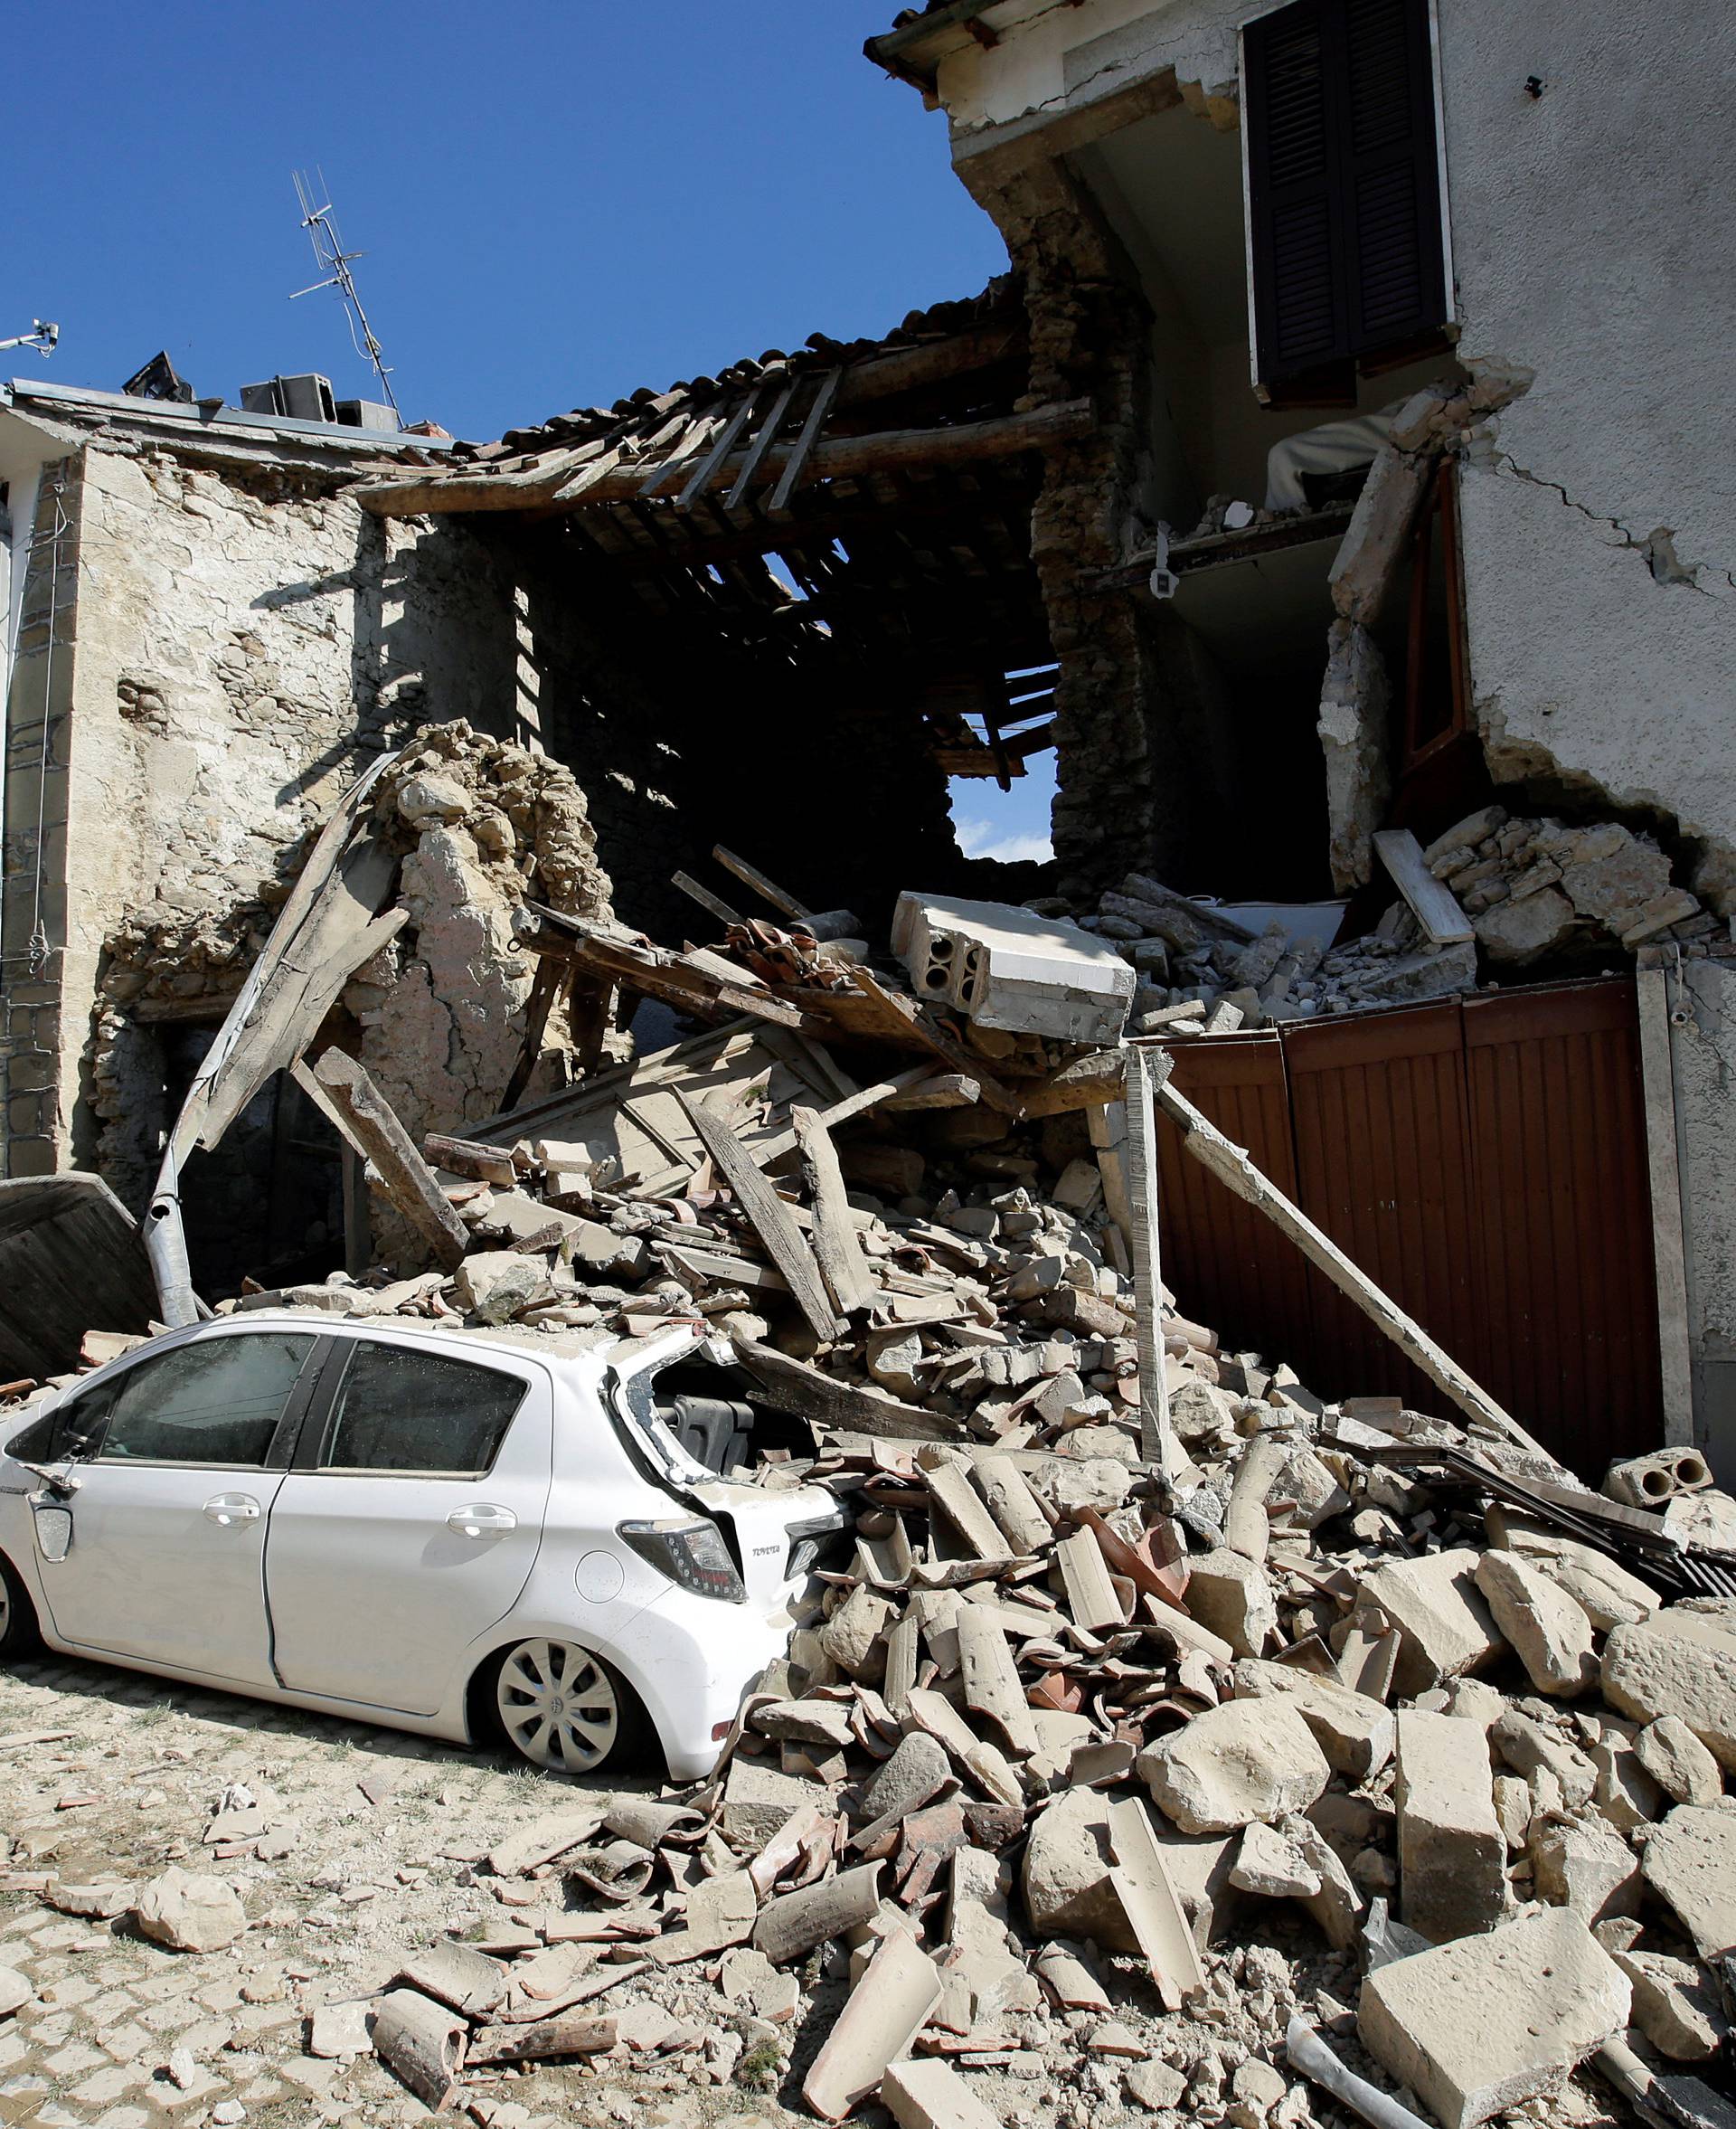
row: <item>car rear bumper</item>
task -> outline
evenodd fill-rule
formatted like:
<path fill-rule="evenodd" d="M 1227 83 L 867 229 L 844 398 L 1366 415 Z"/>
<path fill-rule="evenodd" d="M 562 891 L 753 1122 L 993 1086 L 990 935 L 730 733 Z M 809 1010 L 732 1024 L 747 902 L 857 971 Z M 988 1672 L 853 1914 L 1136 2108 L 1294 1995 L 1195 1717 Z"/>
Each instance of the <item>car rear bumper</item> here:
<path fill-rule="evenodd" d="M 745 1696 L 768 1666 L 786 1653 L 792 1623 L 787 1612 L 769 1613 L 750 1604 L 727 1604 L 673 1587 L 637 1613 L 608 1652 L 640 1697 L 676 1782 L 696 1781 L 710 1774 Z"/>

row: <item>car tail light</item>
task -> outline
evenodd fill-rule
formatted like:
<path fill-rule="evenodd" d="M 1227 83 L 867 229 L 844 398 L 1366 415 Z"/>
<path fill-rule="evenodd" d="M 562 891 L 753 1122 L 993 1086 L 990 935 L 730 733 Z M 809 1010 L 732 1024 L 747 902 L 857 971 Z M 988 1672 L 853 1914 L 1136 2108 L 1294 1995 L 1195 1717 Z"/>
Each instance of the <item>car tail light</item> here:
<path fill-rule="evenodd" d="M 702 1519 L 668 1519 L 647 1521 L 629 1521 L 618 1526 L 618 1534 L 640 1557 L 664 1575 L 693 1593 L 729 1602 L 743 1602 L 746 1592 L 721 1532 L 713 1522 Z"/>

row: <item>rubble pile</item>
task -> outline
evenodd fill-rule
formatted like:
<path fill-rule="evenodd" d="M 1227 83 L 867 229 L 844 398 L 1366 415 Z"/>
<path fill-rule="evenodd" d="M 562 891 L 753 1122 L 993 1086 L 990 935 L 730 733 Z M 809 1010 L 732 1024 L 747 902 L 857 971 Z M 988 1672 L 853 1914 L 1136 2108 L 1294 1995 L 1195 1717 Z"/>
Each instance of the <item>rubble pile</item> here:
<path fill-rule="evenodd" d="M 971 1111 L 930 1116 L 927 1153 L 883 1136 L 839 1151 L 881 1181 L 849 1197 L 865 1300 L 822 1341 L 801 1320 L 740 1203 L 722 1188 L 654 1199 L 553 1140 L 430 1149 L 492 1172 L 443 1179 L 474 1243 L 457 1271 L 243 1299 L 639 1332 L 688 1320 L 729 1340 L 771 1401 L 812 1417 L 814 1451 L 765 1465 L 765 1483 L 826 1483 L 855 1509 L 853 1554 L 819 1576 L 785 1659 L 760 1682 L 710 1783 L 665 1798 L 582 1794 L 477 1864 L 491 1907 L 405 1971 L 345 2029 L 436 2106 L 542 2058 L 688 2064 L 700 2080 L 799 2089 L 811 2113 L 839 2120 L 876 2094 L 901 2124 L 1079 2120 L 1104 2104 L 1281 2129 L 1316 2118 L 1297 2067 L 1323 2032 L 1456 2129 L 1558 2091 L 1574 2067 L 1625 2034 L 1665 2069 L 1713 2057 L 1727 2030 L 1716 1959 L 1736 1938 L 1736 1817 L 1724 1809 L 1722 1768 L 1736 1765 L 1736 1603 L 1667 1597 L 1605 1549 L 1500 1502 L 1501 1490 L 1565 1481 L 1550 1460 L 1381 1396 L 1327 1405 L 1295 1377 L 1167 1307 L 1161 1320 L 1173 1452 L 1167 1474 L 1142 1455 L 1135 1310 L 1096 1172 L 1050 1121 L 966 1150 L 938 1145 Z M 1608 1490 L 1715 1539 L 1736 1513 L 1696 1457 L 1667 1452 L 1615 1474 Z"/>
<path fill-rule="evenodd" d="M 1668 941 L 1693 957 L 1736 955 L 1730 930 L 1687 889 L 1672 885 L 1670 861 L 1651 838 L 1612 822 L 1577 827 L 1552 818 L 1518 818 L 1492 804 L 1454 825 L 1420 853 L 1428 871 L 1455 896 L 1476 938 L 1433 942 L 1403 899 L 1393 903 L 1370 933 L 1331 948 L 1277 918 L 1258 936 L 1225 910 L 1180 895 L 1144 875 L 1129 875 L 1077 922 L 1115 946 L 1138 972 L 1130 1026 L 1143 1035 L 1216 1032 L 1441 998 L 1477 987 L 1479 951 L 1491 971 Z M 1051 900 L 1036 905 L 1053 915 L 1071 915 L 1071 905 Z"/>

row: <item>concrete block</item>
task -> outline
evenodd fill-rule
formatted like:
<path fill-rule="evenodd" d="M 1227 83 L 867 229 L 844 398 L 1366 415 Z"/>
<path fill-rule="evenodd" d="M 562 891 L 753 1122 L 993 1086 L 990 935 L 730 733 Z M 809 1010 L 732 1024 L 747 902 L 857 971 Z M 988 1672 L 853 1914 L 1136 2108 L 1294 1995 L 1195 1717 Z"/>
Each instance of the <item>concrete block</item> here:
<path fill-rule="evenodd" d="M 1363 2046 L 1389 2075 L 1418 2095 L 1445 2129 L 1467 2129 L 1529 2101 L 1553 2096 L 1581 2060 L 1626 2027 L 1632 2000 L 1628 1981 L 1579 1917 L 1563 1908 L 1528 1916 L 1481 1936 L 1468 1936 L 1381 1967 L 1363 1983 L 1357 2027 Z"/>

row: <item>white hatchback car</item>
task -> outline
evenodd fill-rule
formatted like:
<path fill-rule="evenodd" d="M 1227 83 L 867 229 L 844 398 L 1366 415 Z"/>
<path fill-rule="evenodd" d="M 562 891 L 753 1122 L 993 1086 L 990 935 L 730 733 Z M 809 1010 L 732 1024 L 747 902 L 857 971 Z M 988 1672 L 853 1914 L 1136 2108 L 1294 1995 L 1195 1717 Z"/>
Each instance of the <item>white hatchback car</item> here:
<path fill-rule="evenodd" d="M 574 1774 L 593 1772 L 650 1728 L 678 1781 L 709 1773 L 749 1686 L 787 1644 L 792 1603 L 845 1516 L 829 1491 L 729 1481 L 760 1419 L 687 1329 L 632 1342 L 260 1310 L 167 1335 L 68 1386 L 0 1449 L 0 1654 L 26 1645 L 34 1629 L 51 1647 L 212 1687 L 470 1743 L 501 1730 L 533 1763 Z"/>

